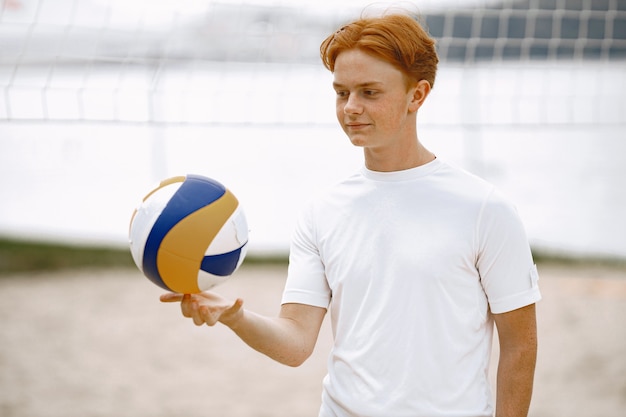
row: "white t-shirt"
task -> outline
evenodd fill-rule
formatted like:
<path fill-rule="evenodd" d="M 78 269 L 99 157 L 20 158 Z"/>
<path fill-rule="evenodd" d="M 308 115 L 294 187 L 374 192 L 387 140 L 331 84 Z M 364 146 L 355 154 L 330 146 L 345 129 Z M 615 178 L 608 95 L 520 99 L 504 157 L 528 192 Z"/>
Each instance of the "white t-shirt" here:
<path fill-rule="evenodd" d="M 537 283 L 538 278 L 524 228 L 513 206 L 485 181 L 436 159 L 426 165 L 403 171 L 384 173 L 365 169 L 342 182 L 308 206 L 299 219 L 292 241 L 288 277 L 282 301 L 330 308 L 334 342 L 328 363 L 328 373 L 324 380 L 320 416 L 398 417 L 445 416 L 487 417 L 494 413 L 488 377 L 488 368 L 493 328 L 491 313 L 507 312 L 533 303 L 541 298 Z"/>

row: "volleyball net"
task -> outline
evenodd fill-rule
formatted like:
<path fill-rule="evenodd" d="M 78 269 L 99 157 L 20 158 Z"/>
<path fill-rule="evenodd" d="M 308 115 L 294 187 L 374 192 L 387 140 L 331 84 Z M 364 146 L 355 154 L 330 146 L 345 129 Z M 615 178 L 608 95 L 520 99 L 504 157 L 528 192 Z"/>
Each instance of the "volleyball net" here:
<path fill-rule="evenodd" d="M 332 99 L 327 76 L 319 60 L 319 43 L 331 31 L 360 12 L 354 7 L 321 8 L 309 3 L 270 2 L 263 3 L 206 1 L 38 0 L 3 0 L 0 15 L 0 122 L 21 121 L 52 121 L 227 124 L 333 124 Z M 453 81 L 437 84 L 435 97 L 442 101 L 472 102 L 475 110 L 469 114 L 430 113 L 423 123 L 440 124 L 624 124 L 626 111 L 626 0 L 487 0 L 447 4 L 445 8 L 414 2 L 431 34 L 437 39 L 443 76 Z M 243 114 L 238 108 L 243 100 L 256 111 Z"/>

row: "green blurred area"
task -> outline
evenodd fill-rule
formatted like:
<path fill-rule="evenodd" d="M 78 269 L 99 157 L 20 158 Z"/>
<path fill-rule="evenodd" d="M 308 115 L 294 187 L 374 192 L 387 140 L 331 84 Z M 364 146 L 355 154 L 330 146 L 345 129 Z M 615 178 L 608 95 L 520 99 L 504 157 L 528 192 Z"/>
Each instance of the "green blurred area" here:
<path fill-rule="evenodd" d="M 0 276 L 19 273 L 54 271 L 68 269 L 91 268 L 135 268 L 129 249 L 121 248 L 95 247 L 31 241 L 23 241 L 0 237 Z M 539 264 L 558 264 L 571 267 L 596 265 L 605 267 L 626 269 L 626 259 L 595 257 L 570 256 L 562 254 L 544 252 L 535 250 L 534 255 L 535 261 Z M 244 265 L 269 264 L 287 264 L 287 256 L 274 255 L 270 256 L 256 256 L 248 255 L 244 261 Z"/>
<path fill-rule="evenodd" d="M 76 246 L 52 243 L 28 241 L 22 241 L 0 238 L 0 274 L 4 275 L 22 272 L 51 271 L 74 268 L 127 267 L 133 267 L 134 264 L 129 250 L 109 248 L 100 248 Z"/>
<path fill-rule="evenodd" d="M 0 237 L 0 276 L 10 274 L 84 268 L 136 268 L 129 249 L 104 247 L 95 247 L 31 241 L 23 241 Z M 275 256 L 247 256 L 244 262 L 246 264 L 281 264 L 287 262 L 287 257 Z"/>

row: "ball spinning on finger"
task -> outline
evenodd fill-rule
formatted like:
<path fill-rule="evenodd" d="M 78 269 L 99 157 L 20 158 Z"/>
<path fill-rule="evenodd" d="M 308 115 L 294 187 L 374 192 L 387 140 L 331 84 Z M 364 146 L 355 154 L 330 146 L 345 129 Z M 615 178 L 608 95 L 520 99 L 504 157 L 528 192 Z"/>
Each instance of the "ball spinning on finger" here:
<path fill-rule="evenodd" d="M 245 257 L 248 239 L 248 226 L 243 210 L 233 193 L 216 180 L 198 175 L 187 175 L 166 179 L 145 196 L 131 217 L 129 232 L 130 249 L 134 262 L 147 278 L 157 285 L 167 290 L 179 293 L 196 293 L 204 291 L 224 281 L 238 269 Z"/>

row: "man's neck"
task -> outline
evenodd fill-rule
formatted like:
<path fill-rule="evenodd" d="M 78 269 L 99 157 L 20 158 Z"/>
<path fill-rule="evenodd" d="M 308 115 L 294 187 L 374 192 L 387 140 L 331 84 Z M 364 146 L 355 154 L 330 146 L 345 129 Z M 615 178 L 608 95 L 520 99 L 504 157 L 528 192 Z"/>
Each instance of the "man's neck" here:
<path fill-rule="evenodd" d="M 432 161 L 437 157 L 434 154 L 417 142 L 415 147 L 408 149 L 389 149 L 379 150 L 367 148 L 364 149 L 365 164 L 367 168 L 373 171 L 384 172 L 391 172 L 409 169 L 424 165 Z"/>

